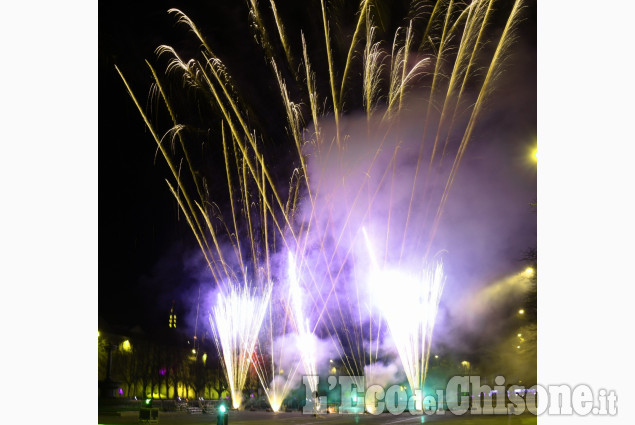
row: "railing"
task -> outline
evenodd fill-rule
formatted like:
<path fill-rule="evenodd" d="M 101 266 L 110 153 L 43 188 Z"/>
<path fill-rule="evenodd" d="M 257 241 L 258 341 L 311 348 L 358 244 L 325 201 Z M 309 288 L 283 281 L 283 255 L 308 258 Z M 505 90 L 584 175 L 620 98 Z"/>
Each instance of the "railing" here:
<path fill-rule="evenodd" d="M 139 422 L 152 423 L 158 423 L 159 409 L 157 408 L 151 408 L 141 407 L 139 411 Z"/>

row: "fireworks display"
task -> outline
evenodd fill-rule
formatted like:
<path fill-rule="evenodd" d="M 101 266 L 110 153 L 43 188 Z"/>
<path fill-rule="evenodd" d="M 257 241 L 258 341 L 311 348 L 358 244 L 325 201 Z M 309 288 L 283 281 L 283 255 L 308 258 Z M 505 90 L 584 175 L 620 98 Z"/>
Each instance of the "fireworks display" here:
<path fill-rule="evenodd" d="M 210 322 L 217 345 L 221 351 L 225 371 L 232 396 L 233 407 L 238 408 L 242 399 L 242 392 L 251 364 L 263 320 L 267 310 L 271 293 L 271 286 L 261 297 L 251 293 L 246 285 L 242 287 L 231 287 L 229 294 L 219 293 L 217 302 L 210 315 Z"/>
<path fill-rule="evenodd" d="M 296 271 L 296 263 L 293 254 L 289 252 L 289 260 L 288 269 L 290 295 L 292 307 L 298 335 L 298 348 L 304 369 L 305 375 L 317 377 L 316 358 L 316 347 L 313 333 L 309 323 L 308 317 L 305 317 L 305 311 L 302 300 L 303 297 Z M 309 379 L 309 383 L 312 394 L 316 392 L 318 383 L 316 379 Z"/>
<path fill-rule="evenodd" d="M 407 378 L 410 388 L 414 390 L 422 389 L 425 382 L 430 353 L 432 334 L 445 280 L 442 264 L 438 264 L 433 268 L 425 268 L 417 274 L 410 274 L 402 270 L 379 270 L 373 260 L 374 266 L 370 274 L 369 282 L 370 290 L 374 295 L 375 304 L 378 308 L 387 325 Z M 393 287 L 392 291 L 385 291 L 385 282 L 390 282 Z M 369 254 L 372 255 L 372 247 L 367 236 L 366 238 Z"/>
<path fill-rule="evenodd" d="M 366 376 L 366 385 L 372 385 L 373 367 L 382 357 L 380 343 L 389 333 L 412 391 L 424 388 L 435 321 L 445 281 L 435 240 L 451 189 L 483 108 L 494 89 L 522 7 L 519 0 L 502 8 L 506 14 L 502 31 L 489 32 L 499 2 L 493 0 L 414 2 L 395 33 L 388 34 L 382 23 L 382 2 L 361 0 L 352 36 L 336 34 L 335 8 L 321 0 L 320 37 L 288 32 L 274 1 L 264 2 L 249 1 L 251 25 L 280 96 L 267 101 L 284 110 L 286 139 L 278 140 L 294 158 L 282 164 L 267 146 L 272 141 L 256 124 L 259 111 L 246 102 L 229 69 L 190 17 L 175 9 L 168 11 L 190 29 L 201 48 L 199 57 L 185 59 L 170 45 L 157 48 L 159 59 L 168 61 L 163 74 L 146 62 L 153 80 L 151 103 L 168 121 L 155 122 L 136 97 L 123 74 L 117 69 L 169 168 L 168 185 L 201 250 L 219 295 L 209 318 L 232 392 L 234 408 L 238 408 L 249 367 L 254 367 L 273 410 L 278 411 L 291 387 L 297 367 L 280 372 L 290 340 L 295 342 L 304 374 L 320 374 L 317 340 L 328 340 L 347 375 Z M 206 162 L 199 157 L 205 144 L 213 144 L 222 155 L 224 181 L 210 181 L 199 170 Z M 328 72 L 322 75 L 311 65 L 319 61 Z M 261 353 L 266 361 L 252 361 L 253 355 Z M 343 50 L 339 38 L 351 41 Z"/>

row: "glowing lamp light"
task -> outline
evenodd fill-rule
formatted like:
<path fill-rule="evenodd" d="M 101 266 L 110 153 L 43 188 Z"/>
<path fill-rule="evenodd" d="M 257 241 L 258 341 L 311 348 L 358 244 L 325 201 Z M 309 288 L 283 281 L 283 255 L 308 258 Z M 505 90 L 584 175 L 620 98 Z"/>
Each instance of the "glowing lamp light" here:
<path fill-rule="evenodd" d="M 131 344 L 129 340 L 125 340 L 122 344 L 122 350 L 125 351 L 131 351 Z"/>
<path fill-rule="evenodd" d="M 524 309 L 521 309 L 517 312 L 521 315 L 523 315 L 525 313 Z"/>
<path fill-rule="evenodd" d="M 440 357 L 437 355 L 434 356 L 436 360 L 437 359 Z"/>
<path fill-rule="evenodd" d="M 123 390 L 124 389 L 120 388 L 118 390 L 119 395 L 122 396 L 123 394 Z"/>
<path fill-rule="evenodd" d="M 196 354 L 196 350 L 194 349 L 192 349 L 192 353 L 195 354 Z"/>
<path fill-rule="evenodd" d="M 516 335 L 520 338 L 522 335 L 523 334 L 519 333 Z"/>
<path fill-rule="evenodd" d="M 145 399 L 145 403 L 146 405 L 150 405 L 152 400 L 150 398 L 146 398 L 148 399 Z"/>
<path fill-rule="evenodd" d="M 519 349 L 521 348 L 521 347 L 520 345 L 515 348 Z"/>
<path fill-rule="evenodd" d="M 527 267 L 525 270 L 525 273 L 528 275 L 533 275 L 534 271 L 535 270 L 531 267 Z"/>
<path fill-rule="evenodd" d="M 221 404 L 219 407 L 219 411 L 222 415 L 223 414 L 226 412 L 226 408 L 225 405 Z"/>

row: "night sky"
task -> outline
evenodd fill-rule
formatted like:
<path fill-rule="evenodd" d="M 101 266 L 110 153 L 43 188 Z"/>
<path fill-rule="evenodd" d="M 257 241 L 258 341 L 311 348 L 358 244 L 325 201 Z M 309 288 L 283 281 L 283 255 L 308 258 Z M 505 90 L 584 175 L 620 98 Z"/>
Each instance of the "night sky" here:
<path fill-rule="evenodd" d="M 159 295 L 151 283 L 159 272 L 165 279 L 161 292 L 187 283 L 177 260 L 169 261 L 195 248 L 191 231 L 184 222 L 178 220 L 177 206 L 164 181 L 168 171 L 162 158 L 156 159 L 156 146 L 114 68 L 117 64 L 130 81 L 140 98 L 147 98 L 151 75 L 143 60 L 155 58 L 154 49 L 161 44 L 177 44 L 180 39 L 192 40 L 185 29 L 175 26 L 175 18 L 166 12 L 173 6 L 206 18 L 219 35 L 233 28 L 226 19 L 213 11 L 213 2 L 177 2 L 169 1 L 131 2 L 116 1 L 99 3 L 99 218 L 99 313 L 109 324 L 129 327 L 139 324 L 146 329 L 166 320 L 170 304 L 161 296 L 162 305 L 157 305 Z M 243 6 L 238 11 L 223 5 L 223 16 L 232 15 L 236 26 L 242 22 L 239 13 L 245 11 Z M 191 49 L 197 44 L 185 42 L 184 46 Z M 154 269 L 166 265 L 161 272 Z M 248 32 L 248 27 L 243 24 L 242 30 Z M 205 31 L 212 37 L 213 32 Z"/>
<path fill-rule="evenodd" d="M 116 64 L 130 83 L 134 92 L 142 102 L 147 101 L 151 75 L 143 60 L 157 64 L 154 49 L 161 44 L 173 45 L 184 58 L 197 56 L 198 42 L 166 10 L 177 7 L 193 19 L 219 57 L 225 61 L 247 102 L 257 111 L 263 111 L 257 123 L 271 139 L 269 154 L 283 161 L 291 156 L 289 151 L 273 142 L 284 129 L 278 124 L 283 116 L 278 101 L 272 106 L 266 101 L 276 88 L 264 62 L 262 50 L 253 41 L 253 31 L 248 24 L 246 2 L 153 1 L 126 2 L 118 0 L 99 3 L 99 223 L 99 317 L 110 325 L 123 329 L 138 325 L 145 329 L 152 329 L 166 325 L 171 299 L 181 300 L 180 294 L 192 292 L 201 278 L 201 261 L 192 233 L 184 219 L 179 220 L 177 206 L 165 182 L 169 172 L 152 139 L 115 69 Z M 519 29 L 519 41 L 512 51 L 509 62 L 510 78 L 501 80 L 502 101 L 483 115 L 482 126 L 489 129 L 469 147 L 465 167 L 489 175 L 492 191 L 521 192 L 517 198 L 504 197 L 498 204 L 478 202 L 468 184 L 459 185 L 449 198 L 471 199 L 474 214 L 491 215 L 493 208 L 515 215 L 519 210 L 526 214 L 526 223 L 507 231 L 516 235 L 513 242 L 506 241 L 497 247 L 503 263 L 489 264 L 485 258 L 481 269 L 468 271 L 480 279 L 494 279 L 511 271 L 518 263 L 523 247 L 535 247 L 536 231 L 535 214 L 528 205 L 536 200 L 535 166 L 527 165 L 527 156 L 535 145 L 536 129 L 536 47 L 535 2 L 528 2 Z M 319 3 L 314 1 L 307 6 L 295 1 L 277 1 L 288 34 L 297 34 L 302 27 L 309 42 L 316 46 L 316 56 L 323 45 L 321 27 Z M 338 2 L 342 15 L 351 17 L 338 24 L 350 38 L 357 2 Z M 480 229 L 471 224 L 465 226 L 466 233 L 496 232 L 498 228 L 485 225 Z M 403 17 L 406 2 L 396 2 L 388 16 Z M 463 216 L 459 213 L 445 218 L 461 227 Z M 389 33 L 404 22 L 395 18 L 389 21 Z M 315 61 L 316 72 L 324 74 L 326 61 Z M 516 135 L 512 142 L 495 137 L 497 133 Z M 186 311 L 192 307 L 181 305 Z"/>

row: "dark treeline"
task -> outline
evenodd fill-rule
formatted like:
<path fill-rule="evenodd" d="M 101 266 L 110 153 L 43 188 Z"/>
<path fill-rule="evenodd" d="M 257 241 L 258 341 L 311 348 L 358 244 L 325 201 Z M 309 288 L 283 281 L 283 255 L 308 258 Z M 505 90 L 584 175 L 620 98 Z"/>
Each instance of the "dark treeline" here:
<path fill-rule="evenodd" d="M 203 338 L 199 341 L 172 329 L 166 331 L 160 335 L 148 335 L 136 328 L 126 333 L 113 331 L 104 331 L 100 329 L 98 348 L 98 376 L 100 382 L 106 380 L 108 373 L 109 353 L 112 349 L 111 379 L 119 383 L 116 395 L 127 398 L 186 399 L 202 398 L 213 399 L 227 396 L 227 382 L 218 356 L 212 341 L 208 338 Z"/>

